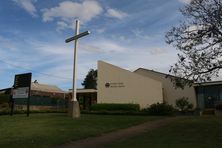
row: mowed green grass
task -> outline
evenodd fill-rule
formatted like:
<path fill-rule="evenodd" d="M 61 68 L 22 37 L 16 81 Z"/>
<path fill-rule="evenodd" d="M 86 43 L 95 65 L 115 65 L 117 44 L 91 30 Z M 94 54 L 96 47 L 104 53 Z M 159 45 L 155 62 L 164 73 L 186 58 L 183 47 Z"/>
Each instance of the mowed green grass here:
<path fill-rule="evenodd" d="M 96 115 L 81 115 L 81 117 L 77 119 L 73 119 L 69 117 L 65 114 L 54 114 L 31 114 L 30 117 L 26 117 L 26 115 L 15 115 L 11 117 L 9 116 L 0 116 L 0 147 L 51 147 L 72 141 L 72 140 L 76 140 L 92 136 L 96 136 L 106 132 L 108 132 L 122 128 L 124 128 L 138 124 L 146 121 L 158 119 L 154 117 L 138 116 L 128 116 Z"/>
<path fill-rule="evenodd" d="M 114 148 L 149 148 L 147 147 L 156 148 L 222 148 L 222 117 L 214 116 L 204 116 L 202 117 L 190 117 L 176 121 L 171 124 L 161 128 L 156 129 L 134 137 L 124 140 L 112 143 L 113 144 L 105 146 L 103 147 Z"/>

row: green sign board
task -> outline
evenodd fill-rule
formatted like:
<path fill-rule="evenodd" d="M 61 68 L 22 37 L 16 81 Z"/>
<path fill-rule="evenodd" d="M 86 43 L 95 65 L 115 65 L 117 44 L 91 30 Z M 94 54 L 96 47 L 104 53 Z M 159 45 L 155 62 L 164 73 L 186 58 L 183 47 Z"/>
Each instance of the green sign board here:
<path fill-rule="evenodd" d="M 31 83 L 31 81 L 32 73 L 24 73 L 26 74 L 21 74 L 15 75 L 15 77 L 14 88 L 29 87 L 30 87 Z"/>
<path fill-rule="evenodd" d="M 27 98 L 27 116 L 29 116 L 29 112 L 30 100 L 30 95 L 31 85 L 31 81 L 32 73 L 24 73 L 26 74 L 21 74 L 15 75 L 14 85 L 13 89 L 13 93 L 12 97 L 13 99 L 20 98 Z"/>

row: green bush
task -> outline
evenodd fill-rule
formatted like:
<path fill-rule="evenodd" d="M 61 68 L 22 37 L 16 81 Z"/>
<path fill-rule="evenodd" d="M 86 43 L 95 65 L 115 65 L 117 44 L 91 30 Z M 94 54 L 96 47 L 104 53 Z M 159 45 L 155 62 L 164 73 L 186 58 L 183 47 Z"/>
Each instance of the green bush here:
<path fill-rule="evenodd" d="M 2 103 L 1 105 L 0 103 L 0 108 L 9 108 L 9 104 L 7 103 Z"/>
<path fill-rule="evenodd" d="M 63 110 L 30 110 L 30 115 L 36 113 L 67 113 L 67 111 Z M 9 115 L 11 110 L 10 109 L 7 109 L 0 111 L 0 115 Z M 26 114 L 27 112 L 27 110 L 14 110 L 13 114 Z"/>
<path fill-rule="evenodd" d="M 10 95 L 6 94 L 0 94 L 0 104 L 7 103 L 8 103 L 10 99 Z"/>
<path fill-rule="evenodd" d="M 157 104 L 153 104 L 149 106 L 149 107 L 142 110 L 144 112 L 145 112 L 150 115 L 159 115 L 157 116 L 162 115 L 160 116 L 165 115 L 173 115 L 175 110 L 172 105 L 171 105 L 164 103 L 155 103 Z"/>
<path fill-rule="evenodd" d="M 0 105 L 0 115 L 3 114 L 8 114 L 10 109 L 9 106 L 9 104 L 7 103 L 3 103 L 1 104 Z"/>
<path fill-rule="evenodd" d="M 90 114 L 105 115 L 130 115 L 130 116 L 134 115 L 139 116 L 137 115 L 142 116 L 148 115 L 144 112 L 138 111 L 95 111 L 85 110 L 81 110 L 81 114 Z"/>
<path fill-rule="evenodd" d="M 104 103 L 100 104 L 95 104 L 90 107 L 90 110 L 95 111 L 139 111 L 140 109 L 140 108 L 139 104 L 111 104 Z"/>
<path fill-rule="evenodd" d="M 202 115 L 215 115 L 215 110 L 213 109 L 205 109 L 204 111 L 203 109 Z"/>
<path fill-rule="evenodd" d="M 31 96 L 30 99 L 30 105 L 41 106 L 62 106 L 66 107 L 68 102 L 66 102 L 68 101 L 62 98 L 58 98 L 46 96 Z M 20 99 L 15 99 L 15 104 L 22 105 L 26 105 L 27 103 L 27 99 L 25 98 L 18 98 Z"/>
<path fill-rule="evenodd" d="M 193 108 L 193 104 L 188 101 L 188 98 L 183 97 L 181 98 L 176 100 L 176 108 L 180 109 L 179 110 L 179 111 L 184 112 L 186 112 L 192 109 Z"/>
<path fill-rule="evenodd" d="M 216 110 L 222 110 L 222 103 L 218 104 L 215 106 Z"/>

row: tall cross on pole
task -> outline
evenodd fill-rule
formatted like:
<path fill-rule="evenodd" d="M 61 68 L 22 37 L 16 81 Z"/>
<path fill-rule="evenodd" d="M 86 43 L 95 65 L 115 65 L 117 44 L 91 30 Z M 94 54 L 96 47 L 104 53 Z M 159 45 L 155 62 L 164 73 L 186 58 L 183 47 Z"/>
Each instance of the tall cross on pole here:
<path fill-rule="evenodd" d="M 78 39 L 87 35 L 91 32 L 87 31 L 84 32 L 79 34 L 79 20 L 76 20 L 75 36 L 69 38 L 64 41 L 67 43 L 68 43 L 72 41 L 75 41 L 74 48 L 74 54 L 73 71 L 73 80 L 72 97 L 71 104 L 71 108 L 69 108 L 69 112 L 70 112 L 72 117 L 74 118 L 78 118 L 80 115 L 80 111 L 79 104 L 77 100 L 76 93 L 77 87 L 76 83 L 77 75 L 77 53 Z"/>

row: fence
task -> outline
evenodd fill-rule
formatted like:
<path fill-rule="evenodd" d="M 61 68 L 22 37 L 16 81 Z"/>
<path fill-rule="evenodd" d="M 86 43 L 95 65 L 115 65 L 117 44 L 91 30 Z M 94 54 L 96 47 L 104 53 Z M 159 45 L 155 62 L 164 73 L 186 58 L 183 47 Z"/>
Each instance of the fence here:
<path fill-rule="evenodd" d="M 51 110 L 62 111 L 66 111 L 68 107 L 68 100 L 61 98 L 56 98 L 45 96 L 31 96 L 30 99 L 30 110 Z M 15 110 L 26 110 L 27 106 L 27 98 L 16 98 L 18 99 L 14 99 L 15 106 Z M 2 110 L 9 110 L 9 105 L 5 105 L 9 103 L 9 95 L 7 98 L 5 94 L 4 98 L 2 95 L 0 98 L 0 111 Z M 3 108 L 4 106 L 4 109 Z"/>

